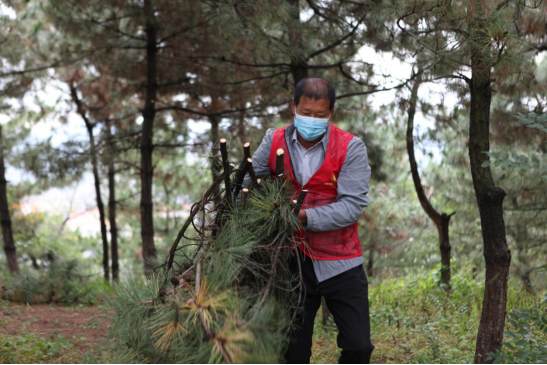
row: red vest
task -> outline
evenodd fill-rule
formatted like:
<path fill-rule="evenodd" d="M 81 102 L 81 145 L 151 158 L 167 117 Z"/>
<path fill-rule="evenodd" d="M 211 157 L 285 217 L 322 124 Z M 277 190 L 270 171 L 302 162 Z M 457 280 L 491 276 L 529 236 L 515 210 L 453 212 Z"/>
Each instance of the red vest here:
<path fill-rule="evenodd" d="M 299 195 L 301 190 L 309 190 L 303 204 L 303 210 L 329 204 L 335 202 L 338 195 L 337 190 L 337 180 L 346 156 L 348 143 L 354 136 L 330 123 L 330 133 L 328 146 L 324 161 L 318 170 L 304 187 L 295 179 L 291 166 L 289 152 L 286 144 L 285 133 L 287 126 L 274 132 L 269 160 L 269 167 L 273 178 L 276 170 L 276 153 L 279 148 L 284 149 L 284 168 L 291 182 L 291 190 L 295 200 Z M 306 255 L 318 260 L 337 260 L 358 257 L 362 255 L 361 246 L 358 236 L 357 222 L 348 226 L 337 230 L 315 232 L 303 230 L 296 232 L 296 236 L 300 243 L 299 247 Z"/>

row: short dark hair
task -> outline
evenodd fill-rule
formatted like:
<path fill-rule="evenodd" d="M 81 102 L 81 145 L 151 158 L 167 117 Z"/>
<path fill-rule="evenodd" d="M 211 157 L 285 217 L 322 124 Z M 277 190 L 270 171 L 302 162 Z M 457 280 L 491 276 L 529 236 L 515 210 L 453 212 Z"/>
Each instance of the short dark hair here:
<path fill-rule="evenodd" d="M 299 103 L 301 95 L 316 100 L 324 99 L 328 99 L 330 103 L 330 109 L 332 112 L 336 99 L 336 95 L 334 87 L 326 80 L 320 77 L 308 77 L 299 81 L 296 86 L 294 97 L 294 100 L 296 107 Z"/>

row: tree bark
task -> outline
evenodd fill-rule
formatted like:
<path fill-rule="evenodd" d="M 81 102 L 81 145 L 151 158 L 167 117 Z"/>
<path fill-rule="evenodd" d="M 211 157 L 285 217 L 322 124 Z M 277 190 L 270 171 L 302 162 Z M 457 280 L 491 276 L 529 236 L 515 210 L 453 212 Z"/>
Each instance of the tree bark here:
<path fill-rule="evenodd" d="M 482 313 L 476 342 L 475 363 L 492 363 L 487 359 L 488 353 L 493 353 L 502 348 L 504 326 L 506 311 L 507 285 L 511 256 L 510 251 L 507 246 L 503 210 L 504 190 L 496 186 L 491 173 L 490 167 L 482 167 L 483 162 L 488 160 L 488 156 L 484 152 L 489 151 L 489 123 L 492 92 L 491 87 L 491 73 L 488 55 L 481 54 L 481 50 L 476 50 L 471 58 L 472 68 L 472 77 L 470 81 L 471 106 L 470 110 L 469 153 L 474 190 L 480 214 L 484 249 L 483 249 L 486 265 L 486 279 Z M 485 26 L 479 23 L 473 25 L 477 30 Z M 476 7 L 480 9 L 478 2 Z"/>
<path fill-rule="evenodd" d="M 113 159 L 115 153 L 114 143 L 112 137 L 111 126 L 107 125 L 105 126 L 108 139 L 109 150 L 110 153 L 108 165 L 108 177 L 109 199 L 108 206 L 109 204 L 109 217 L 111 241 L 112 278 L 114 282 L 119 282 L 119 269 L 118 246 L 118 232 L 116 220 L 116 199 L 115 170 Z"/>
<path fill-rule="evenodd" d="M 142 114 L 143 118 L 141 142 L 140 150 L 141 154 L 141 168 L 140 172 L 141 180 L 141 200 L 140 204 L 141 216 L 141 236 L 143 248 L 144 269 L 146 277 L 150 277 L 153 273 L 154 263 L 157 253 L 154 241 L 153 200 L 153 130 L 156 111 L 155 105 L 157 92 L 157 32 L 155 20 L 153 0 L 144 0 L 144 4 L 145 28 L 147 44 L 146 53 L 146 88 L 144 108 Z"/>
<path fill-rule="evenodd" d="M 245 131 L 245 112 L 241 112 L 239 115 L 237 129 L 237 134 L 241 144 L 244 144 L 248 142 L 247 137 Z"/>
<path fill-rule="evenodd" d="M 290 68 L 295 88 L 299 81 L 309 76 L 308 75 L 308 65 L 303 52 L 304 48 L 304 44 L 302 36 L 299 32 L 298 27 L 292 27 L 289 29 L 290 55 L 291 59 Z M 300 22 L 299 14 L 300 16 L 299 0 L 288 0 L 288 2 L 293 8 L 291 15 L 295 24 L 301 23 Z"/>
<path fill-rule="evenodd" d="M 4 250 L 6 257 L 8 269 L 13 274 L 20 274 L 20 269 L 18 263 L 15 244 L 14 242 L 11 219 L 9 211 L 9 206 L 7 196 L 7 181 L 5 177 L 4 150 L 2 131 L 2 127 L 0 124 L 0 217 L 3 237 L 4 245 Z"/>
<path fill-rule="evenodd" d="M 368 276 L 371 277 L 374 275 L 374 251 L 376 244 L 377 243 L 373 242 L 369 244 L 369 249 L 368 247 L 369 254 L 368 261 L 367 265 L 366 270 Z"/>
<path fill-rule="evenodd" d="M 105 212 L 101 194 L 100 179 L 98 168 L 98 163 L 96 147 L 93 132 L 94 124 L 89 119 L 82 103 L 78 96 L 76 87 L 74 85 L 70 85 L 71 96 L 73 101 L 77 107 L 77 111 L 82 118 L 85 124 L 89 139 L 93 178 L 94 178 L 94 185 L 97 205 L 99 212 L 101 237 L 103 248 L 103 265 L 104 279 L 109 282 L 110 279 L 109 266 L 109 251 L 107 233 Z"/>
<path fill-rule="evenodd" d="M 219 121 L 217 117 L 213 116 L 209 116 L 209 119 L 211 126 L 210 134 L 211 144 L 214 147 L 219 140 Z M 213 184 L 217 179 L 222 168 L 222 166 L 219 159 L 215 158 L 212 161 L 211 169 L 212 177 Z M 221 199 L 220 194 L 220 187 L 215 185 L 215 189 L 212 196 L 216 197 L 214 201 L 216 206 L 219 204 Z"/>
<path fill-rule="evenodd" d="M 451 273 L 451 247 L 449 237 L 449 228 L 450 220 L 451 216 L 456 213 L 447 214 L 442 212 L 441 217 L 441 222 L 439 235 L 441 259 L 441 282 L 448 285 L 447 290 L 450 289 Z"/>
<path fill-rule="evenodd" d="M 169 233 L 169 229 L 170 211 L 170 192 L 167 186 L 167 184 L 165 180 L 164 181 L 163 179 L 162 184 L 166 198 L 165 207 L 166 205 L 166 215 L 165 222 L 164 233 L 167 234 Z"/>
<path fill-rule="evenodd" d="M 449 240 L 449 226 L 450 218 L 454 213 L 448 215 L 444 213 L 441 214 L 434 209 L 426 195 L 422 184 L 415 156 L 414 148 L 413 133 L 414 120 L 418 98 L 418 90 L 421 82 L 419 76 L 413 84 L 410 97 L 408 113 L 406 137 L 406 142 L 409 159 L 411 173 L 415 189 L 420 203 L 425 212 L 434 223 L 438 231 L 440 252 L 441 254 L 441 282 L 446 285 L 448 290 L 450 287 L 451 271 L 450 267 L 451 253 L 451 248 Z"/>

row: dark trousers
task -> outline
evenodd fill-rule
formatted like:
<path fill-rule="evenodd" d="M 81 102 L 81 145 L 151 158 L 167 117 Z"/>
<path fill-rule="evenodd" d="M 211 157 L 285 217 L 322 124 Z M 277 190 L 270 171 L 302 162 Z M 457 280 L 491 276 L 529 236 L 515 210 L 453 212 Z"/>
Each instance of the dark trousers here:
<path fill-rule="evenodd" d="M 353 268 L 334 277 L 318 283 L 314 270 L 312 260 L 304 254 L 298 249 L 292 251 L 301 257 L 301 267 L 305 292 L 305 297 L 303 301 L 303 309 L 297 317 L 294 330 L 290 335 L 289 346 L 285 358 L 288 363 L 310 363 L 312 339 L 315 318 L 321 303 L 321 296 L 324 296 L 328 307 L 338 328 L 337 345 L 342 349 L 339 363 L 368 364 L 374 347 L 371 342 L 368 294 L 368 281 L 362 265 Z M 298 263 L 292 255 L 289 259 L 289 267 L 294 276 L 298 279 Z M 292 285 L 298 285 L 297 281 Z"/>

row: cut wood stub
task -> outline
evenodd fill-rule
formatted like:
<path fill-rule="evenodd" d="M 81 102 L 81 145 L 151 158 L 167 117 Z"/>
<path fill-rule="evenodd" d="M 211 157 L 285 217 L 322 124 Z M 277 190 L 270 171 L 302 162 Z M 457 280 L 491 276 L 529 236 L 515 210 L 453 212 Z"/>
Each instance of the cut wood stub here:
<path fill-rule="evenodd" d="M 250 142 L 247 142 L 243 145 L 244 149 L 244 159 L 249 158 L 251 157 L 250 150 Z"/>
<path fill-rule="evenodd" d="M 244 188 L 241 190 L 242 194 L 242 205 L 243 209 L 245 209 L 248 197 L 249 197 L 249 190 L 248 188 Z"/>
<path fill-rule="evenodd" d="M 257 182 L 257 178 L 253 167 L 252 164 L 252 160 L 253 159 L 249 158 L 247 160 L 249 164 L 248 170 L 249 174 L 254 184 L 255 183 Z"/>
<path fill-rule="evenodd" d="M 295 215 L 298 215 L 301 209 L 306 196 L 308 192 L 308 190 L 302 190 L 296 202 L 296 206 L 294 211 Z"/>
<path fill-rule="evenodd" d="M 276 160 L 276 177 L 278 177 L 284 175 L 285 171 L 284 170 L 284 153 L 285 153 L 283 149 L 279 148 L 276 152 L 277 155 Z"/>
<path fill-rule="evenodd" d="M 231 172 L 230 165 L 228 159 L 227 144 L 227 140 L 223 138 L 220 141 L 220 146 L 222 161 L 223 168 L 224 172 L 225 188 L 225 198 L 228 203 L 231 202 L 231 191 L 230 170 Z"/>

